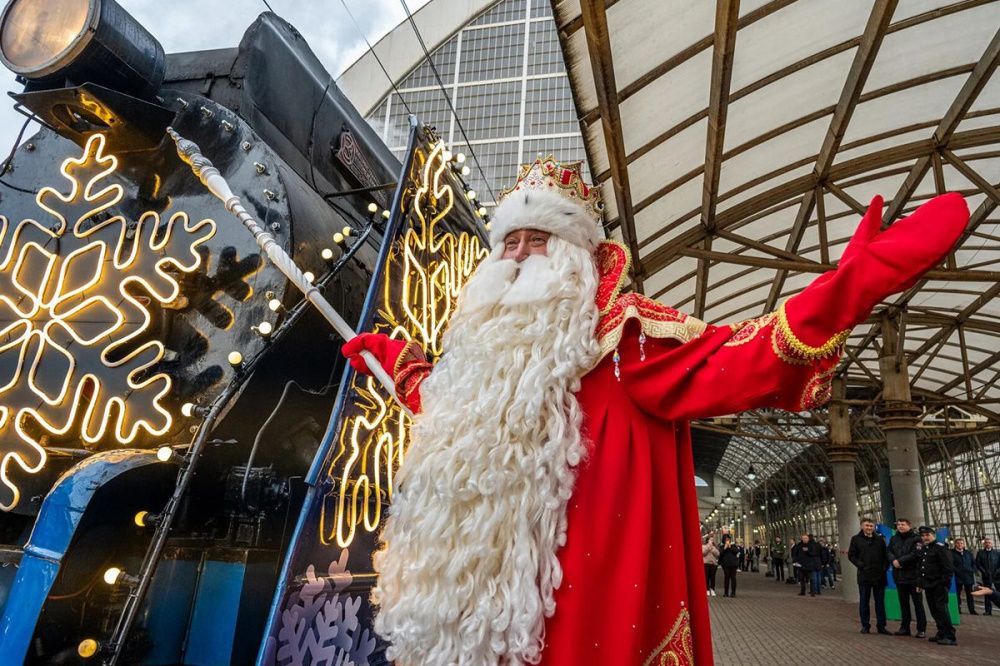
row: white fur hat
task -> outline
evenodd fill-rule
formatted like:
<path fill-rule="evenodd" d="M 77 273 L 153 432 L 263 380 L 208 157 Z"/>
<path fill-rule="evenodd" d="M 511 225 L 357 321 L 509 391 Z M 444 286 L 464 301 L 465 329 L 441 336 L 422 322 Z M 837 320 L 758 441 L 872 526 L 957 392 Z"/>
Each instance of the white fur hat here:
<path fill-rule="evenodd" d="M 536 229 L 548 232 L 580 247 L 590 250 L 596 247 L 602 239 L 602 233 L 600 225 L 594 221 L 583 207 L 572 200 L 553 192 L 541 190 L 519 190 L 508 195 L 496 209 L 490 223 L 490 244 L 495 247 L 503 242 L 506 236 L 513 231 L 524 229 Z"/>
<path fill-rule="evenodd" d="M 548 232 L 585 249 L 593 250 L 602 239 L 600 192 L 598 188 L 586 185 L 582 177 L 582 162 L 561 164 L 551 155 L 545 158 L 540 155 L 534 163 L 521 166 L 517 181 L 511 189 L 503 192 L 490 224 L 490 242 L 495 248 L 510 232 L 522 229 L 536 229 Z"/>

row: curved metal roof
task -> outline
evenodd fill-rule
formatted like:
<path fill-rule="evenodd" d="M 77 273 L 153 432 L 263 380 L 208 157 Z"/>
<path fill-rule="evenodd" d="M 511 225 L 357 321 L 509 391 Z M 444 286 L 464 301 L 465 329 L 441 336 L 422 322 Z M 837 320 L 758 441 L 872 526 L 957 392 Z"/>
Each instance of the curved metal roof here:
<path fill-rule="evenodd" d="M 1000 200 L 1000 1 L 937 2 L 926 0 L 763 1 L 589 0 L 555 0 L 555 13 L 592 169 L 606 199 L 608 231 L 631 246 L 636 260 L 635 289 L 714 323 L 763 315 L 836 263 L 872 195 L 885 195 L 887 221 L 896 220 L 939 192 L 956 189 L 966 196 L 973 214 L 968 231 L 946 264 L 902 295 L 884 303 L 851 337 L 842 370 L 851 396 L 874 397 L 879 387 L 880 312 L 891 306 L 902 307 L 902 345 L 915 397 L 928 403 L 953 404 L 977 416 L 977 427 L 995 431 L 1000 424 L 1000 234 L 995 209 Z M 745 445 L 738 434 L 718 463 L 721 474 L 744 474 Z M 743 426 L 728 431 L 752 434 L 756 429 Z M 812 434 L 808 424 L 793 431 Z"/>

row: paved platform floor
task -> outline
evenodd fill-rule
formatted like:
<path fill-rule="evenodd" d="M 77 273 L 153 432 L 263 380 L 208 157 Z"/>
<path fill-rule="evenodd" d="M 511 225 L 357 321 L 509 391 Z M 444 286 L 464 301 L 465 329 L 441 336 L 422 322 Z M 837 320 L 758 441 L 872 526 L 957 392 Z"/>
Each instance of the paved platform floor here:
<path fill-rule="evenodd" d="M 958 647 L 945 647 L 910 637 L 885 636 L 874 633 L 861 635 L 856 605 L 841 600 L 839 588 L 816 597 L 798 597 L 798 587 L 775 582 L 761 573 L 738 573 L 736 598 L 722 598 L 721 571 L 717 596 L 709 599 L 716 665 L 818 666 L 901 665 L 948 663 L 955 664 L 1000 664 L 1000 610 L 995 609 L 992 617 L 961 615 L 962 624 L 957 627 Z M 889 620 L 889 631 L 898 630 L 898 622 Z M 929 634 L 934 634 L 933 621 L 929 619 Z"/>

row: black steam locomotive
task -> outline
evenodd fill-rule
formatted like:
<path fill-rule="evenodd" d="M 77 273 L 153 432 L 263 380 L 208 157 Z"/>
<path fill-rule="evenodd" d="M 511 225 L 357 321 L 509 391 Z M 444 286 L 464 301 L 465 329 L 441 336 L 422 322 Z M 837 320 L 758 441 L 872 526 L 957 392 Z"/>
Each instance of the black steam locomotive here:
<path fill-rule="evenodd" d="M 340 340 L 177 154 L 166 127 L 199 145 L 255 218 L 349 323 L 418 340 L 434 352 L 459 290 L 486 251 L 485 220 L 461 177 L 461 161 L 413 118 L 408 153 L 401 164 L 357 113 L 293 27 L 272 13 L 261 14 L 236 48 L 166 55 L 153 37 L 112 0 L 11 1 L 0 18 L 0 57 L 25 86 L 13 103 L 43 129 L 19 142 L 0 168 L 0 575 L 0 664 L 232 664 L 327 665 L 384 663 L 384 647 L 370 629 L 371 550 L 392 491 L 392 474 L 405 455 L 408 419 L 378 384 L 352 373 L 339 356 Z"/>

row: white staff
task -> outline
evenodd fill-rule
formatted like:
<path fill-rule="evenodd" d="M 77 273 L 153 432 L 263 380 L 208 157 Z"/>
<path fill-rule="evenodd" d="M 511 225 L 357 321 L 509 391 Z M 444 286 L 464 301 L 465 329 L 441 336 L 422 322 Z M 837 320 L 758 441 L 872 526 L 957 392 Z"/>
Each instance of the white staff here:
<path fill-rule="evenodd" d="M 166 131 L 175 142 L 180 158 L 191 167 L 193 172 L 213 195 L 224 202 L 226 209 L 233 213 L 252 234 L 257 244 L 266 255 L 289 280 L 292 284 L 300 290 L 346 342 L 358 335 L 305 276 L 291 258 L 278 244 L 273 236 L 262 228 L 244 208 L 239 197 L 234 194 L 225 179 L 211 161 L 202 154 L 197 144 L 180 136 L 171 126 Z M 362 350 L 361 355 L 374 376 L 395 399 L 394 382 L 371 353 Z"/>

